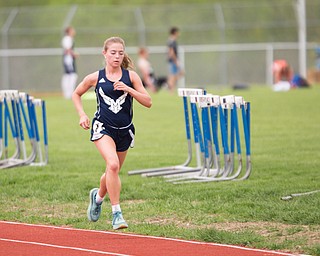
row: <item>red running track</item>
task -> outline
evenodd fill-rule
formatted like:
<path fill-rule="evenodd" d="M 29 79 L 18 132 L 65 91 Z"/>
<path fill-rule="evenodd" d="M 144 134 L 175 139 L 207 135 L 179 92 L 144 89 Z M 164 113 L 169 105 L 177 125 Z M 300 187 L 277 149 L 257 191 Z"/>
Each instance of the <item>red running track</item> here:
<path fill-rule="evenodd" d="M 32 256 L 36 255 L 65 256 L 109 255 L 122 256 L 195 256 L 200 255 L 231 256 L 235 255 L 240 256 L 251 256 L 294 255 L 287 253 L 255 249 L 219 244 L 173 239 L 149 236 L 137 235 L 127 233 L 100 231 L 77 229 L 61 227 L 28 224 L 12 222 L 0 221 L 0 256 Z"/>

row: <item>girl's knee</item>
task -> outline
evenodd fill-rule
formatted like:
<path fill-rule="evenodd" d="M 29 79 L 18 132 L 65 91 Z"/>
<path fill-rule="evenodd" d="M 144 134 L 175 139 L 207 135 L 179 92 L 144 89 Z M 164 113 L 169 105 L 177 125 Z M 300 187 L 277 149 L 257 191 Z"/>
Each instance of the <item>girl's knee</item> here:
<path fill-rule="evenodd" d="M 107 171 L 109 172 L 118 173 L 120 169 L 120 164 L 117 162 L 111 162 L 113 163 L 108 163 L 107 166 Z"/>

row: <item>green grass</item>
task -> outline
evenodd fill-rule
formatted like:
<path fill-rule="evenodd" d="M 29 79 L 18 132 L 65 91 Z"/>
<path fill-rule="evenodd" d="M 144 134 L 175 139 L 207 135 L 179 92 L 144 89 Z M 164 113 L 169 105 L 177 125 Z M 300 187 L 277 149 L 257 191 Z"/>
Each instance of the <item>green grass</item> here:
<path fill-rule="evenodd" d="M 320 147 L 320 87 L 303 90 L 295 90 L 285 93 L 274 93 L 269 87 L 257 86 L 247 90 L 239 91 L 207 89 L 209 93 L 242 95 L 251 105 L 252 174 L 248 180 L 236 182 L 217 182 L 176 185 L 166 182 L 161 178 L 144 178 L 138 175 L 130 176 L 126 173 L 131 170 L 173 165 L 183 163 L 187 156 L 182 106 L 182 99 L 163 91 L 153 96 L 153 105 L 151 109 L 145 109 L 135 102 L 134 121 L 136 128 L 136 144 L 134 149 L 130 149 L 121 173 L 122 186 L 121 201 L 122 209 L 130 227 L 125 232 L 229 244 L 307 254 L 320 255 L 320 193 L 296 198 L 289 201 L 281 201 L 280 197 L 288 194 L 311 191 L 319 189 Z M 0 187 L 0 219 L 20 222 L 48 224 L 61 226 L 66 225 L 78 228 L 102 230 L 111 230 L 110 206 L 107 199 L 103 206 L 103 217 L 97 223 L 88 223 L 86 216 L 89 189 L 98 186 L 100 176 L 104 169 L 104 164 L 93 143 L 89 142 L 89 131 L 82 130 L 78 124 L 78 117 L 71 101 L 53 97 L 46 97 L 49 138 L 49 165 L 42 167 L 34 167 L 28 166 L 1 170 Z M 94 100 L 85 100 L 84 105 L 89 116 L 93 115 L 96 106 Z"/>

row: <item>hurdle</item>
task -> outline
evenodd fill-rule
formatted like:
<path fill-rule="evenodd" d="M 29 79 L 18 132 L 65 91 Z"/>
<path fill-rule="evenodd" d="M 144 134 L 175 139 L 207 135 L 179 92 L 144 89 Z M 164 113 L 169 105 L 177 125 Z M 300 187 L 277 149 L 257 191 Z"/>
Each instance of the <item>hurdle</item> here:
<path fill-rule="evenodd" d="M 251 172 L 251 162 L 250 139 L 250 103 L 244 101 L 243 97 L 231 95 L 220 97 L 220 103 L 218 103 L 218 96 L 214 95 L 208 95 L 204 96 L 194 96 L 191 100 L 197 102 L 203 114 L 202 117 L 202 123 L 203 127 L 208 126 L 209 118 L 207 110 L 210 109 L 211 119 L 211 125 L 213 137 L 213 141 L 210 141 L 210 135 L 207 129 L 203 129 L 204 137 L 210 143 L 214 144 L 216 156 L 214 159 L 218 168 L 214 175 L 210 175 L 208 162 L 206 166 L 207 171 L 198 175 L 191 175 L 167 180 L 176 184 L 196 182 L 222 181 L 235 180 L 243 180 L 248 178 Z M 239 127 L 238 122 L 237 113 L 237 109 L 241 109 L 243 123 L 244 137 L 246 149 L 246 170 L 244 175 L 239 178 L 243 166 L 242 161 Z M 219 113 L 220 128 L 222 145 L 224 152 L 224 167 L 220 169 L 219 150 L 217 131 L 217 113 Z M 238 167 L 236 171 L 234 170 L 235 164 L 234 160 L 235 142 L 236 142 L 238 157 Z M 230 142 L 229 144 L 228 127 L 228 121 L 230 118 Z M 207 148 L 205 148 L 207 154 L 209 153 Z"/>
<path fill-rule="evenodd" d="M 193 103 L 190 103 L 190 106 L 192 114 L 192 119 L 194 136 L 194 140 L 196 157 L 196 161 L 197 165 L 195 167 L 189 166 L 192 159 L 192 147 L 190 126 L 189 107 L 188 97 L 191 95 L 203 95 L 206 93 L 204 89 L 182 88 L 178 88 L 178 96 L 182 98 L 183 102 L 184 116 L 186 135 L 188 156 L 185 162 L 181 164 L 164 167 L 144 169 L 140 170 L 133 170 L 128 172 L 129 175 L 141 174 L 142 176 L 149 177 L 178 174 L 184 173 L 195 172 L 203 170 L 204 166 L 201 159 L 202 149 L 202 145 L 200 145 L 203 139 L 199 140 L 198 132 L 195 127 L 194 123 L 196 122 L 197 117 L 194 111 L 195 108 Z"/>
<path fill-rule="evenodd" d="M 218 169 L 210 169 L 211 166 L 218 166 L 215 160 L 216 158 L 213 152 L 212 144 L 209 142 L 211 141 L 210 128 L 207 109 L 203 109 L 201 112 L 201 118 L 198 112 L 196 104 L 198 99 L 197 96 L 191 95 L 190 100 L 192 106 L 193 116 L 195 116 L 195 119 L 193 123 L 195 128 L 197 138 L 200 142 L 202 152 L 203 162 L 203 168 L 198 172 L 191 174 L 194 175 L 204 176 L 209 175 L 214 175 L 214 173 L 218 172 Z M 185 177 L 189 177 L 189 173 L 185 175 L 175 175 L 174 177 L 182 178 Z M 206 99 L 209 97 L 206 95 L 202 95 L 200 99 Z M 200 123 L 201 119 L 203 120 L 202 127 Z"/>
<path fill-rule="evenodd" d="M 35 154 L 36 156 L 34 160 L 30 165 L 35 166 L 43 166 L 47 164 L 49 156 L 48 151 L 48 136 L 47 131 L 46 112 L 46 108 L 45 101 L 41 99 L 34 99 L 32 98 L 31 110 L 31 114 L 32 118 L 30 119 L 31 127 L 32 125 L 34 131 L 35 147 Z M 42 136 L 43 140 L 43 144 L 42 146 L 41 140 L 41 136 L 39 130 L 39 125 L 37 116 L 41 117 L 42 121 L 42 129 L 43 133 Z M 41 113 L 37 115 L 37 108 L 38 108 Z"/>
<path fill-rule="evenodd" d="M 15 166 L 20 164 L 22 162 L 16 160 L 20 157 L 21 153 L 21 146 L 18 134 L 19 136 L 17 112 L 18 111 L 16 103 L 16 98 L 18 94 L 18 90 L 5 90 L 0 92 L 1 102 L 3 103 L 4 113 L 3 112 L 4 120 L 0 120 L 4 122 L 4 138 L 3 158 L 0 162 L 0 168 L 5 168 L 8 166 Z M 12 141 L 14 145 L 14 150 L 10 152 L 13 154 L 9 156 L 9 150 L 8 126 L 9 126 L 12 134 Z M 3 126 L 1 122 L 1 130 L 2 130 Z M 3 135 L 2 131 L 1 132 L 1 136 Z M 2 117 L 2 111 L 1 114 Z"/>
<path fill-rule="evenodd" d="M 165 178 L 171 178 L 167 181 L 176 181 L 188 179 L 193 179 L 193 177 L 212 176 L 216 176 L 220 172 L 219 151 L 219 147 L 215 144 L 219 142 L 215 133 L 211 136 L 210 130 L 209 115 L 208 108 L 202 108 L 201 111 L 202 128 L 200 118 L 197 118 L 194 123 L 195 128 L 198 133 L 197 137 L 202 141 L 204 153 L 203 155 L 204 159 L 204 164 L 202 170 L 196 173 L 189 175 L 175 175 L 174 177 L 166 175 Z M 190 101 L 193 107 L 193 113 L 196 113 L 197 117 L 197 109 L 196 105 L 197 103 L 204 106 L 212 105 L 213 106 L 218 106 L 217 99 L 220 103 L 220 96 L 216 97 L 212 95 L 208 95 L 194 96 L 190 96 Z M 215 150 L 213 153 L 212 142 L 212 137 L 215 143 L 214 146 Z M 211 167 L 215 167 L 212 169 Z"/>
<path fill-rule="evenodd" d="M 20 92 L 17 90 L 0 90 L 0 119 L 1 123 L 0 134 L 0 145 L 1 151 L 0 169 L 2 169 L 26 165 L 45 165 L 48 161 L 48 149 L 47 128 L 46 121 L 45 102 L 39 99 L 35 99 L 24 92 Z M 38 133 L 38 126 L 36 109 L 37 105 L 41 105 L 43 123 L 42 123 L 44 143 L 45 158 L 43 158 L 40 151 L 40 137 Z M 31 144 L 28 147 L 25 142 L 25 133 L 27 133 Z M 9 138 L 9 132 L 11 131 L 12 139 Z M 9 157 L 9 153 L 13 153 Z"/>

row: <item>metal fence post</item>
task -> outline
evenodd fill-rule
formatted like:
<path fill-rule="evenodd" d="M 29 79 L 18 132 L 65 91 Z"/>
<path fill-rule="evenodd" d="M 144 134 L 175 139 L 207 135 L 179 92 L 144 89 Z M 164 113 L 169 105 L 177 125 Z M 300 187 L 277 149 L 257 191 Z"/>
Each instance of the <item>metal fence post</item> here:
<path fill-rule="evenodd" d="M 1 30 L 2 38 L 2 49 L 7 50 L 8 48 L 8 32 L 12 23 L 14 20 L 18 12 L 18 10 L 19 9 L 15 8 L 11 10 L 10 14 L 7 19 Z M 9 71 L 9 57 L 7 56 L 3 56 L 2 59 L 2 86 L 0 87 L 6 88 L 10 88 L 10 81 L 9 76 L 10 78 Z"/>

